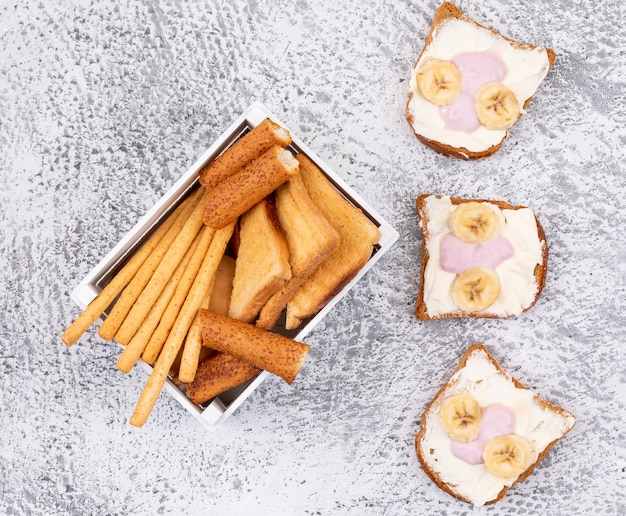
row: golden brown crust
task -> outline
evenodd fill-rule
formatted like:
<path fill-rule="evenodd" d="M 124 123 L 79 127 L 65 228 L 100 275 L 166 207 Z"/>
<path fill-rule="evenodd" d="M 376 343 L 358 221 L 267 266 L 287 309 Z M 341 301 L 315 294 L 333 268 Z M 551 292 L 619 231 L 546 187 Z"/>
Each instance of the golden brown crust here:
<path fill-rule="evenodd" d="M 340 246 L 318 266 L 287 305 L 287 329 L 295 328 L 301 320 L 318 312 L 348 283 L 355 277 L 371 256 L 374 246 L 380 239 L 380 230 L 357 208 L 348 202 L 335 188 L 312 161 L 301 153 L 296 157 L 300 162 L 300 172 L 310 197 L 340 236 Z"/>
<path fill-rule="evenodd" d="M 206 196 L 206 207 L 204 217 L 204 223 L 214 229 L 219 229 L 235 221 L 238 217 L 271 193 L 299 170 L 286 165 L 283 160 L 283 153 L 290 152 L 277 145 L 266 151 L 263 155 L 246 165 L 237 172 L 218 184 L 215 188 L 208 190 Z"/>
<path fill-rule="evenodd" d="M 187 394 L 195 404 L 201 404 L 236 386 L 240 385 L 256 376 L 260 371 L 260 369 L 242 359 L 222 353 L 218 353 L 203 361 L 199 365 L 194 379 L 192 382 L 184 384 L 186 388 Z"/>
<path fill-rule="evenodd" d="M 310 347 L 306 344 L 292 340 L 279 334 L 272 333 L 252 325 L 208 310 L 200 309 L 198 313 L 198 320 L 202 329 L 203 345 L 221 352 L 235 356 L 248 362 L 261 369 L 266 370 L 281 377 L 289 384 L 293 382 L 304 363 Z"/>
<path fill-rule="evenodd" d="M 422 232 L 422 258 L 420 270 L 420 280 L 416 308 L 416 317 L 421 320 L 434 320 L 448 318 L 506 318 L 506 316 L 487 313 L 475 313 L 451 312 L 429 317 L 424 297 L 424 283 L 425 271 L 429 256 L 427 245 L 430 235 L 428 231 L 428 215 L 426 211 L 425 201 L 429 197 L 442 198 L 443 196 L 428 194 L 421 194 L 416 201 L 416 207 Z M 534 274 L 537 282 L 537 291 L 534 299 L 531 304 L 524 308 L 524 312 L 528 310 L 535 305 L 545 285 L 547 270 L 548 250 L 544 230 L 535 214 L 539 241 L 542 243 L 542 263 L 535 266 Z M 526 206 L 512 206 L 504 201 L 483 199 L 465 199 L 450 197 L 451 202 L 456 205 L 468 202 L 487 202 L 495 205 L 502 209 L 516 210 L 526 208 Z"/>
<path fill-rule="evenodd" d="M 289 262 L 291 266 L 292 276 L 280 290 L 273 295 L 261 310 L 256 325 L 261 328 L 268 329 L 273 327 L 288 302 L 319 265 L 340 246 L 340 236 L 310 197 L 299 173 L 278 188 L 275 194 L 277 216 L 286 238 L 289 250 Z"/>
<path fill-rule="evenodd" d="M 282 288 L 292 275 L 289 259 L 290 255 L 288 246 L 277 215 L 273 196 L 269 195 L 243 214 L 240 220 L 239 245 L 228 313 L 231 317 L 246 322 L 252 322 L 269 299 Z"/>
<path fill-rule="evenodd" d="M 222 314 L 227 314 L 232 292 L 234 274 L 235 270 L 235 259 L 228 255 L 224 255 L 217 270 L 213 288 L 210 298 L 209 309 Z"/>
<path fill-rule="evenodd" d="M 202 169 L 199 174 L 199 182 L 206 188 L 213 188 L 218 184 L 264 153 L 274 145 L 287 146 L 291 141 L 290 135 L 277 124 L 267 118 L 261 123 L 239 139 L 217 158 Z"/>
<path fill-rule="evenodd" d="M 432 24 L 422 50 L 415 63 L 415 67 L 425 51 L 432 41 L 435 32 L 441 24 L 450 19 L 458 19 L 474 25 L 480 28 L 487 30 L 495 36 L 508 42 L 514 47 L 522 49 L 527 49 L 544 48 L 548 57 L 549 66 L 552 67 L 556 59 L 556 55 L 554 51 L 545 47 L 538 47 L 534 45 L 523 43 L 504 36 L 489 28 L 479 23 L 466 15 L 457 7 L 453 4 L 448 2 L 444 2 L 435 14 Z M 475 152 L 462 147 L 460 148 L 449 145 L 442 142 L 431 140 L 413 131 L 416 137 L 423 143 L 434 150 L 446 156 L 460 158 L 466 160 L 482 159 L 492 155 L 501 147 L 508 134 L 508 129 L 502 139 L 499 143 L 483 151 Z M 413 130 L 413 118 L 410 112 L 409 107 L 413 94 L 409 91 L 409 97 L 407 101 L 405 109 L 406 117 Z M 524 110 L 528 106 L 532 97 L 529 97 L 524 103 Z"/>
<path fill-rule="evenodd" d="M 427 419 L 430 412 L 446 394 L 448 388 L 452 386 L 452 377 L 466 365 L 468 360 L 474 353 L 483 352 L 499 373 L 512 381 L 517 388 L 528 390 L 520 381 L 510 375 L 487 350 L 482 344 L 474 344 L 467 349 L 449 379 L 439 390 L 425 409 L 421 419 L 421 427 L 414 440 L 415 447 L 417 456 L 425 472 L 438 487 L 457 499 L 469 503 L 473 503 L 458 493 L 442 479 L 440 475 L 430 467 L 424 455 L 427 451 L 420 445 L 427 429 Z M 545 448 L 538 456 L 536 461 L 523 473 L 518 477 L 511 488 L 531 475 L 535 468 L 543 459 L 554 445 L 573 428 L 574 422 L 561 436 L 550 443 Z M 574 418 L 573 414 L 561 408 L 534 394 L 534 400 L 544 408 L 553 412 L 565 418 Z M 495 498 L 485 503 L 486 506 L 495 503 L 503 498 L 508 490 L 505 486 Z"/>

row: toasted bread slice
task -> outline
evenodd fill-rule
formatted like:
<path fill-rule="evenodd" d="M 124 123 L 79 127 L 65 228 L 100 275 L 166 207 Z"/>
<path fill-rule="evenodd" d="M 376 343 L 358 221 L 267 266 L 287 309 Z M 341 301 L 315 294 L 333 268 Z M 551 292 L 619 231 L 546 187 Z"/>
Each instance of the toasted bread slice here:
<path fill-rule="evenodd" d="M 261 311 L 256 325 L 264 329 L 269 329 L 273 327 L 287 303 L 304 282 L 325 259 L 339 247 L 341 237 L 324 216 L 318 207 L 311 199 L 302 180 L 300 174 L 296 174 L 286 183 L 277 189 L 275 196 L 276 211 L 287 241 L 292 275 L 291 279 L 271 298 Z"/>
<path fill-rule="evenodd" d="M 380 230 L 361 211 L 346 200 L 334 187 L 314 163 L 306 156 L 298 153 L 297 158 L 300 164 L 300 173 L 306 188 L 311 198 L 340 236 L 340 246 L 322 262 L 302 285 L 287 304 L 287 317 L 286 328 L 291 329 L 298 327 L 302 319 L 309 317 L 317 312 L 358 273 L 372 255 L 374 245 L 379 242 L 381 235 Z"/>
<path fill-rule="evenodd" d="M 507 489 L 527 478 L 555 444 L 575 426 L 574 415 L 540 397 L 506 372 L 482 344 L 475 344 L 467 350 L 451 377 L 435 396 L 426 409 L 421 419 L 421 427 L 415 438 L 415 445 L 417 456 L 425 472 L 437 486 L 456 498 L 474 505 L 494 504 L 505 496 Z M 508 422 L 509 429 L 491 432 L 494 421 L 488 422 L 485 416 L 476 424 L 488 425 L 475 441 L 459 444 L 459 448 L 476 446 L 478 455 L 482 457 L 482 448 L 499 433 L 508 432 L 521 436 L 529 442 L 533 451 L 528 466 L 512 478 L 497 478 L 481 459 L 468 462 L 453 451 L 453 445 L 440 420 L 439 415 L 443 402 L 458 394 L 470 394 L 479 404 L 484 416 L 486 407 L 497 405 L 504 408 L 512 417 Z"/>
<path fill-rule="evenodd" d="M 545 233 L 538 219 L 530 209 L 523 206 L 513 206 L 503 201 L 454 198 L 428 194 L 418 196 L 416 203 L 420 226 L 423 232 L 421 274 L 415 315 L 422 320 L 462 317 L 477 318 L 498 318 L 514 316 L 531 308 L 537 301 L 546 281 L 548 252 Z M 513 249 L 513 256 L 501 262 L 494 270 L 500 282 L 500 294 L 493 304 L 478 312 L 467 312 L 458 307 L 451 294 L 458 275 L 443 270 L 440 261 L 441 239 L 452 233 L 448 222 L 457 205 L 471 202 L 485 203 L 496 212 L 500 221 L 500 235 L 509 241 Z"/>
<path fill-rule="evenodd" d="M 271 296 L 283 287 L 284 283 L 291 278 L 291 268 L 289 262 L 289 252 L 286 240 L 282 232 L 276 213 L 273 198 L 268 196 L 244 214 L 240 220 L 239 244 L 232 290 L 228 313 L 232 318 L 251 323 Z"/>
<path fill-rule="evenodd" d="M 461 112 L 461 103 L 467 104 L 465 124 L 470 116 L 475 116 L 473 104 L 475 92 L 467 89 L 467 96 L 460 95 L 450 106 L 438 106 L 427 100 L 421 91 L 416 76 L 429 59 L 439 59 L 458 63 L 462 53 L 477 52 L 499 56 L 504 66 L 505 74 L 500 80 L 484 74 L 484 82 L 495 80 L 502 83 L 514 93 L 518 101 L 520 113 L 524 113 L 532 97 L 556 60 L 556 55 L 553 50 L 512 40 L 480 24 L 463 13 L 453 4 L 444 2 L 436 13 L 422 51 L 411 73 L 406 113 L 407 119 L 418 139 L 431 148 L 443 154 L 464 159 L 479 159 L 492 155 L 501 147 L 509 132 L 510 127 L 495 129 L 490 129 L 480 124 L 468 128 L 452 127 L 444 121 L 442 109 L 453 108 L 457 113 Z M 490 67 L 484 66 L 483 71 Z M 462 75 L 463 68 L 459 66 Z M 516 123 L 518 117 L 511 123 Z"/>
<path fill-rule="evenodd" d="M 221 260 L 217 270 L 213 288 L 210 298 L 208 309 L 226 315 L 228 314 L 233 286 L 233 282 L 235 270 L 235 260 L 232 256 L 224 255 Z"/>

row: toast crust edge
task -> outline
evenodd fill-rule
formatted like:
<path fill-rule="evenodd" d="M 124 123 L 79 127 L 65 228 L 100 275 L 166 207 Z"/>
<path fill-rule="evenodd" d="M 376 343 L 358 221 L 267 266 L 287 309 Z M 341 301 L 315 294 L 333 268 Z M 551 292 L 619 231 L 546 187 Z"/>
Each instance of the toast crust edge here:
<path fill-rule="evenodd" d="M 381 235 L 380 231 L 364 214 L 360 209 L 354 206 L 337 191 L 318 166 L 311 159 L 304 155 L 298 153 L 297 158 L 300 162 L 300 172 L 312 200 L 321 210 L 324 215 L 339 234 L 341 241 L 339 247 L 321 263 L 302 286 L 304 289 L 311 281 L 316 285 L 315 290 L 321 292 L 314 295 L 303 295 L 307 302 L 301 302 L 298 297 L 302 293 L 300 289 L 287 305 L 287 326 L 289 330 L 298 326 L 302 320 L 319 312 L 359 273 L 371 257 L 375 245 L 380 241 Z M 346 242 L 353 242 L 356 237 L 359 242 L 361 248 L 350 253 L 352 259 L 347 263 L 342 263 L 341 269 L 332 271 L 323 282 L 317 281 L 317 275 L 326 272 L 326 268 L 338 253 L 350 251 L 350 244 L 346 249 Z M 328 196 L 333 198 L 335 204 L 333 208 L 324 205 L 308 185 L 309 181 L 321 185 L 320 190 L 328 191 Z M 333 218 L 332 211 L 341 211 L 357 226 L 348 234 L 344 234 L 346 230 Z M 309 298 L 314 297 L 315 305 Z"/>

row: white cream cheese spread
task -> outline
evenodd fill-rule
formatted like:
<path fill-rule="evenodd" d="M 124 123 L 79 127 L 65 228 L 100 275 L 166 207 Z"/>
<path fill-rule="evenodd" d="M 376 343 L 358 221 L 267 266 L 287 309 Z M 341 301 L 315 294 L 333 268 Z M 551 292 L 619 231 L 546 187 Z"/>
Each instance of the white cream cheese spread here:
<path fill-rule="evenodd" d="M 500 282 L 500 292 L 496 300 L 492 305 L 476 314 L 487 313 L 505 317 L 519 314 L 533 303 L 538 290 L 537 281 L 534 272 L 536 266 L 543 263 L 543 249 L 546 242 L 539 239 L 535 216 L 529 208 L 501 210 L 496 204 L 484 203 L 495 212 L 500 220 L 501 235 L 506 238 L 513 248 L 513 256 L 500 263 L 494 270 Z M 428 238 L 425 246 L 429 256 L 424 273 L 424 292 L 423 296 L 428 316 L 433 317 L 443 314 L 461 312 L 453 298 L 452 292 L 456 274 L 441 269 L 440 260 L 441 239 L 450 232 L 448 221 L 455 206 L 448 197 L 438 197 L 433 195 L 425 198 L 425 208 L 428 221 L 427 228 Z"/>

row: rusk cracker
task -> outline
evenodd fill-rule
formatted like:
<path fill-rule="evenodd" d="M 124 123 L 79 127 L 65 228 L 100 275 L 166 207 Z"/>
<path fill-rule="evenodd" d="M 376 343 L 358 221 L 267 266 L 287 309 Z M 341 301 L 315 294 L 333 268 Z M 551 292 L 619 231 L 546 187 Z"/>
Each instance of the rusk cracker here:
<path fill-rule="evenodd" d="M 291 143 L 291 137 L 288 131 L 270 120 L 266 119 L 239 139 L 220 156 L 202 169 L 199 174 L 200 183 L 207 188 L 213 188 L 221 182 L 261 155 L 275 145 L 285 147 Z"/>
<path fill-rule="evenodd" d="M 207 192 L 204 220 L 205 224 L 215 229 L 219 229 L 234 221 L 241 215 L 276 189 L 298 171 L 298 163 L 290 151 L 278 146 L 271 148 L 262 155 L 229 177 Z"/>
<path fill-rule="evenodd" d="M 218 395 L 247 381 L 255 377 L 262 370 L 242 359 L 222 352 L 208 358 L 200 363 L 197 370 L 193 381 L 185 384 L 187 394 L 194 403 L 199 404 L 205 403 Z"/>
<path fill-rule="evenodd" d="M 278 334 L 272 333 L 247 323 L 207 310 L 199 310 L 198 319 L 202 330 L 203 344 L 212 349 L 235 356 L 248 362 L 261 369 L 266 370 L 282 378 L 289 384 L 293 382 L 303 365 L 309 350 L 310 346 L 293 340 Z"/>

